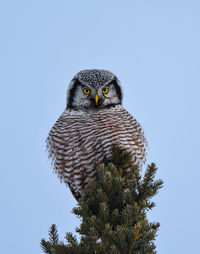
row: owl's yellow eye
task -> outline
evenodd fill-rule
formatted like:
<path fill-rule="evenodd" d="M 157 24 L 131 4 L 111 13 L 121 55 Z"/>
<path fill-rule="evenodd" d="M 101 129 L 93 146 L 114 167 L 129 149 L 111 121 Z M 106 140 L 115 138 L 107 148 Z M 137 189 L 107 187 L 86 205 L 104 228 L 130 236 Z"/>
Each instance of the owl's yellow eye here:
<path fill-rule="evenodd" d="M 105 88 L 102 89 L 102 93 L 105 94 L 107 94 L 109 90 L 106 86 Z"/>
<path fill-rule="evenodd" d="M 84 88 L 83 90 L 84 94 L 89 95 L 91 91 L 89 88 Z"/>

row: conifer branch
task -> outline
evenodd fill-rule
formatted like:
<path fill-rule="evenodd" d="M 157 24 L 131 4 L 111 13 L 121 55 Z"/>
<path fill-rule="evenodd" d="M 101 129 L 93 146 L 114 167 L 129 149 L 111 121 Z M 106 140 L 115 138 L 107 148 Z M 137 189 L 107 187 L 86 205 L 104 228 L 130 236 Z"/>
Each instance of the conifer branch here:
<path fill-rule="evenodd" d="M 157 169 L 154 163 L 148 166 L 143 177 L 139 171 L 137 165 L 133 166 L 127 172 L 127 166 L 130 166 L 130 154 L 123 152 L 119 147 L 113 146 L 113 159 L 109 162 L 103 163 L 97 166 L 97 180 L 89 179 L 87 187 L 79 202 L 78 206 L 73 209 L 73 213 L 82 220 L 81 225 L 75 231 L 81 235 L 79 243 L 74 235 L 70 233 L 66 233 L 66 238 L 67 244 L 62 243 L 59 239 L 56 226 L 52 225 L 49 231 L 49 241 L 41 240 L 41 245 L 43 252 L 51 254 L 76 254 L 83 253 L 92 254 L 96 253 L 101 254 L 117 254 L 121 253 L 128 254 L 156 254 L 154 241 L 159 227 L 159 223 L 152 223 L 147 220 L 146 212 L 156 206 L 155 203 L 149 200 L 156 195 L 163 184 L 163 180 L 154 180 Z"/>

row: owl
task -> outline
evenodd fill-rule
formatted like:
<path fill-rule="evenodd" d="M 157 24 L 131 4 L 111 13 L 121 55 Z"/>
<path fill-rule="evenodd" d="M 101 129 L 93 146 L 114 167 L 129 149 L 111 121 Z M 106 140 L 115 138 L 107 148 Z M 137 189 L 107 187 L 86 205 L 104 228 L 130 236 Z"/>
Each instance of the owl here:
<path fill-rule="evenodd" d="M 93 69 L 91 70 L 84 70 L 77 73 L 70 83 L 67 92 L 67 104 L 64 111 L 53 126 L 50 131 L 46 141 L 48 153 L 52 160 L 53 168 L 59 177 L 70 189 L 77 201 L 81 197 L 87 184 L 89 178 L 96 179 L 96 173 L 95 166 L 105 160 L 111 159 L 112 149 L 113 145 L 117 145 L 131 154 L 132 158 L 131 163 L 137 164 L 141 167 L 145 161 L 146 153 L 146 141 L 142 127 L 122 106 L 122 89 L 119 80 L 112 72 L 104 70 Z"/>

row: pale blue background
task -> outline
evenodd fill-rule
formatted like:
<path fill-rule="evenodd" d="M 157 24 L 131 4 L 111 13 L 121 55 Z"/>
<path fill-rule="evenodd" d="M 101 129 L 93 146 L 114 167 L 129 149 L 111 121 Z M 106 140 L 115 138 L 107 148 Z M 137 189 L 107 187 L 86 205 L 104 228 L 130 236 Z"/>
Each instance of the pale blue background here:
<path fill-rule="evenodd" d="M 73 231 L 80 223 L 70 211 L 76 204 L 69 191 L 61 184 L 52 172 L 45 150 L 45 139 L 52 125 L 64 109 L 67 85 L 78 70 L 92 68 L 101 68 L 113 71 L 120 79 L 124 89 L 124 106 L 143 126 L 149 143 L 148 162 L 155 161 L 159 169 L 157 177 L 164 179 L 165 185 L 155 199 L 157 206 L 149 215 L 150 219 L 162 223 L 156 242 L 158 254 L 177 254 L 200 253 L 199 238 L 200 194 L 199 190 L 200 184 L 199 147 L 200 137 L 199 133 L 200 125 L 199 115 L 200 103 L 200 48 L 200 4 L 198 0 L 145 0 L 131 0 L 127 1 L 111 0 L 96 1 L 92 0 L 67 1 L 62 0 L 52 1 L 48 0 L 18 1 L 0 0 L 0 112 L 1 118 L 0 143 L 0 163 L 1 167 L 0 186 L 0 253 L 32 254 L 41 253 L 39 242 L 42 237 L 47 237 L 47 230 L 52 223 L 57 224 L 62 240 L 66 231 Z"/>

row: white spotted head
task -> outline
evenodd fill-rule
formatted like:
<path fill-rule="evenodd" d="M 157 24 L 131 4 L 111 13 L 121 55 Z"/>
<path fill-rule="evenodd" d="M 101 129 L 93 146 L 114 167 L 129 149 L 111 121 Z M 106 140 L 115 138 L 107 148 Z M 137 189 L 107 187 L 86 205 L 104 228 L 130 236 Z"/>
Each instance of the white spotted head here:
<path fill-rule="evenodd" d="M 88 109 L 97 109 L 107 107 L 111 107 L 122 103 L 122 92 L 119 80 L 117 78 L 113 73 L 105 70 L 91 69 L 93 70 L 84 70 L 77 73 L 70 83 L 67 93 L 67 108 L 74 109 L 81 109 L 79 108 Z"/>

